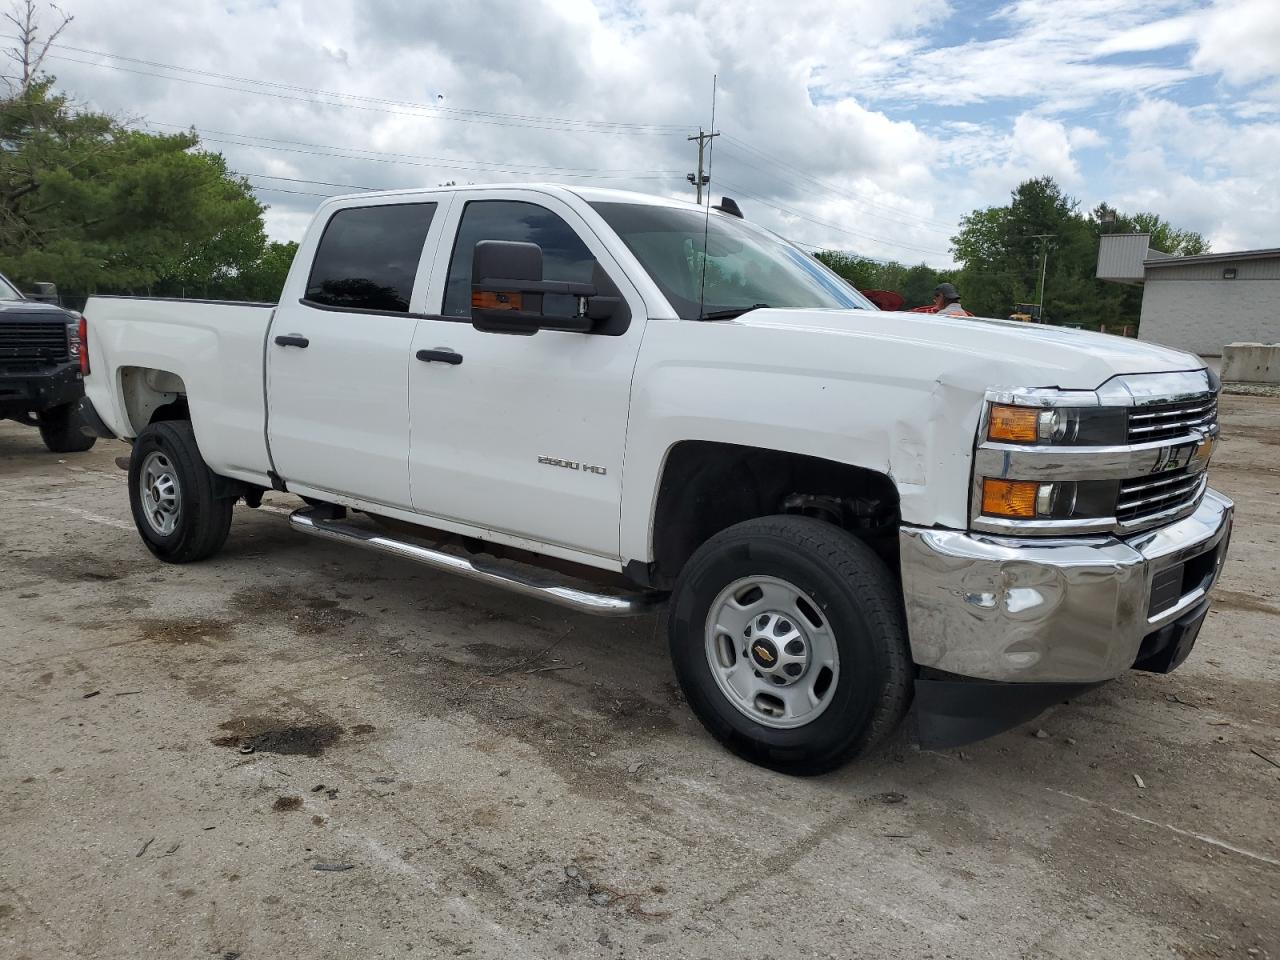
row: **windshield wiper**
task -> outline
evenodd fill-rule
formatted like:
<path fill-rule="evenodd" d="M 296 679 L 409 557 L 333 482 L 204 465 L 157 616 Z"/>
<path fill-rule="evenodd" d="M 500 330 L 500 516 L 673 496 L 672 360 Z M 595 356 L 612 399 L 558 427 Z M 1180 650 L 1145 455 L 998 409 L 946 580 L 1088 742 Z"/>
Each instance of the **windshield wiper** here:
<path fill-rule="evenodd" d="M 721 310 L 703 314 L 697 319 L 704 320 L 717 320 L 734 319 L 754 310 L 764 308 L 768 308 L 770 305 L 766 303 L 756 303 L 750 306 Z"/>

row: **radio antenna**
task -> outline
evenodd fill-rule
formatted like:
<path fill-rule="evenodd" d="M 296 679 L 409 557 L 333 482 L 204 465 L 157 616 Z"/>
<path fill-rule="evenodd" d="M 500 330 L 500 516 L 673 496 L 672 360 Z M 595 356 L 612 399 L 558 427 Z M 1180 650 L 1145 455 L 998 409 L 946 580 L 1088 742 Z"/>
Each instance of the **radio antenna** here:
<path fill-rule="evenodd" d="M 718 75 L 713 74 L 713 86 L 711 106 L 711 131 L 709 136 L 711 140 L 708 153 L 707 170 L 707 179 L 708 185 L 705 217 L 704 222 L 704 242 L 701 263 L 699 321 L 705 317 L 705 286 L 709 232 L 709 224 L 711 204 L 711 193 L 710 189 L 712 165 L 714 150 L 714 138 L 718 136 L 715 126 L 716 99 Z"/>

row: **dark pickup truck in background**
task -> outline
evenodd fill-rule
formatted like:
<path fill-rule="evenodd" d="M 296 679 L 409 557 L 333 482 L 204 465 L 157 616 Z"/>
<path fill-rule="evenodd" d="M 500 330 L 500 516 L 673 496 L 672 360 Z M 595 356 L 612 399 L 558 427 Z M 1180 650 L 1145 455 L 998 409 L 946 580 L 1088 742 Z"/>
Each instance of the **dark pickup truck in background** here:
<path fill-rule="evenodd" d="M 84 394 L 83 377 L 88 371 L 84 324 L 81 314 L 59 307 L 56 289 L 52 284 L 37 284 L 37 292 L 26 297 L 8 280 L 0 275 L 0 420 L 10 419 L 39 428 L 42 439 L 50 452 L 82 452 L 93 446 L 96 438 L 82 433 L 77 405 Z"/>

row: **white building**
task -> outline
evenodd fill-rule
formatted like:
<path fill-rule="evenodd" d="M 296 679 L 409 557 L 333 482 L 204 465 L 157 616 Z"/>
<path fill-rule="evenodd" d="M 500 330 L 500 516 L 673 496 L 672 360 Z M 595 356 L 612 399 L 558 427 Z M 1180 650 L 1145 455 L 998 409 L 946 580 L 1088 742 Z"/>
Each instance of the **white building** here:
<path fill-rule="evenodd" d="M 1098 279 L 1144 286 L 1138 337 L 1206 356 L 1221 356 L 1223 345 L 1236 342 L 1280 343 L 1280 248 L 1175 257 L 1149 247 L 1149 234 L 1116 234 L 1101 237 L 1097 273 Z"/>

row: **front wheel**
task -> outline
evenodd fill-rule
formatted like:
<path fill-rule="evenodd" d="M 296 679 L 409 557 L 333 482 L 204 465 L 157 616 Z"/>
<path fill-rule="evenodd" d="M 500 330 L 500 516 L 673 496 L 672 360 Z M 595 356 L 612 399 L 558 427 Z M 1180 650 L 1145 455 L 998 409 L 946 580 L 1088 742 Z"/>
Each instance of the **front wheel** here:
<path fill-rule="evenodd" d="M 711 734 L 744 759 L 787 773 L 809 775 L 828 771 L 872 747 L 903 718 L 910 701 L 910 663 L 898 590 L 887 568 L 871 549 L 848 532 L 807 517 L 775 516 L 744 522 L 715 535 L 685 565 L 672 596 L 669 632 L 675 672 L 691 707 Z"/>
<path fill-rule="evenodd" d="M 49 451 L 57 453 L 84 452 L 93 447 L 96 441 L 96 437 L 82 433 L 80 429 L 81 419 L 77 412 L 75 404 L 66 404 L 40 412 L 38 420 L 38 425 L 42 440 Z"/>
<path fill-rule="evenodd" d="M 134 441 L 129 470 L 130 504 L 136 527 L 149 550 L 160 559 L 172 563 L 183 563 L 201 560 L 213 555 L 222 547 L 229 533 L 234 500 L 215 496 L 213 475 L 200 454 L 191 424 L 186 421 L 162 421 L 146 427 Z"/>

